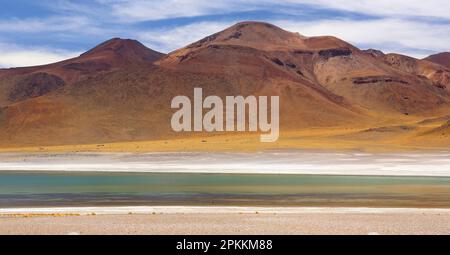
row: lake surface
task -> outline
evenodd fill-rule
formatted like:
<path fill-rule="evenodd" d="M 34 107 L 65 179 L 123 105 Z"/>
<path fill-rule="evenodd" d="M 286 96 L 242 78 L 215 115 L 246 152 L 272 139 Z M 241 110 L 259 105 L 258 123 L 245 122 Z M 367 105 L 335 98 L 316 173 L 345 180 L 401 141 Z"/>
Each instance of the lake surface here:
<path fill-rule="evenodd" d="M 81 206 L 150 205 L 221 205 L 286 206 L 352 206 L 375 207 L 431 207 L 450 208 L 450 177 L 370 176 L 318 175 L 283 174 L 173 173 L 128 173 L 106 172 L 63 172 L 55 171 L 47 172 L 25 171 L 0 171 L 0 208 L 22 207 Z"/>

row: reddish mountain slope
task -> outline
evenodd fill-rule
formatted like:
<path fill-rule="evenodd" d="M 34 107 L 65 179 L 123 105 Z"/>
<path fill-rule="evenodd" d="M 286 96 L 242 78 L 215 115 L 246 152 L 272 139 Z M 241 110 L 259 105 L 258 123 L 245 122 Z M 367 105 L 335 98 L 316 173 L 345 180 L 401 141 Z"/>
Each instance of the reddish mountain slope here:
<path fill-rule="evenodd" d="M 400 122 L 423 116 L 433 116 L 449 112 L 449 92 L 435 81 L 434 75 L 419 74 L 416 67 L 410 68 L 411 64 L 418 61 L 401 57 L 398 64 L 378 52 L 365 52 L 335 37 L 308 37 L 286 31 L 267 23 L 251 22 L 242 22 L 169 54 L 165 56 L 146 48 L 136 41 L 115 39 L 106 42 L 76 58 L 46 66 L 0 70 L 0 143 L 6 146 L 76 144 L 145 140 L 197 135 L 190 133 L 177 134 L 171 131 L 170 119 L 174 111 L 170 107 L 171 99 L 178 95 L 192 96 L 194 87 L 203 87 L 204 96 L 211 95 L 225 96 L 232 95 L 280 95 L 280 119 L 281 131 L 324 127 L 352 127 L 360 125 L 370 126 L 380 122 Z M 419 61 L 421 69 L 437 72 L 433 63 L 423 64 Z"/>
<path fill-rule="evenodd" d="M 445 67 L 425 60 L 421 60 L 406 56 L 398 54 L 388 54 L 382 57 L 386 63 L 394 68 L 407 73 L 413 74 L 417 76 L 425 81 L 431 81 L 431 85 L 438 88 L 443 89 L 450 91 L 450 69 Z"/>
<path fill-rule="evenodd" d="M 431 55 L 424 59 L 425 60 L 441 65 L 446 67 L 450 69 L 450 52 L 444 52 L 432 55 Z"/>
<path fill-rule="evenodd" d="M 386 64 L 384 60 L 370 55 L 343 41 L 336 38 L 327 36 L 315 37 L 305 37 L 295 33 L 290 33 L 270 24 L 254 22 L 242 22 L 222 31 L 174 52 L 157 62 L 158 66 L 197 73 L 221 74 L 236 77 L 250 76 L 255 82 L 259 77 L 264 81 L 272 79 L 271 84 L 276 84 L 283 80 L 288 80 L 296 84 L 295 89 L 303 92 L 308 88 L 322 95 L 325 100 L 322 108 L 327 109 L 326 104 L 331 102 L 339 106 L 330 106 L 335 109 L 325 110 L 334 116 L 340 116 L 344 112 L 337 113 L 333 111 L 354 110 L 361 107 L 368 111 L 376 109 L 393 114 L 421 114 L 438 109 L 448 101 L 448 93 L 440 90 L 438 86 L 431 86 L 430 81 L 422 79 L 413 73 L 402 72 L 396 68 Z M 287 101 L 288 106 L 296 103 Z M 312 121 L 315 117 L 307 118 Z M 308 106 L 307 101 L 303 100 Z"/>
<path fill-rule="evenodd" d="M 19 68 L 4 69 L 0 70 L 0 106 L 37 96 L 41 96 L 65 84 L 71 84 L 93 78 L 99 75 L 109 73 L 123 68 L 132 66 L 151 65 L 151 63 L 161 58 L 164 54 L 149 49 L 140 43 L 134 40 L 114 38 L 101 44 L 76 58 L 71 59 L 56 63 L 42 66 Z M 53 85 L 57 79 L 58 86 Z M 47 87 L 44 89 L 37 89 L 37 87 Z M 16 97 L 17 92 L 23 96 Z"/>
<path fill-rule="evenodd" d="M 321 54 L 326 58 L 343 47 L 353 48 L 352 46 L 340 40 L 330 37 L 307 38 L 295 33 L 288 32 L 270 24 L 255 22 L 242 22 L 169 54 L 155 63 L 162 67 L 188 73 L 219 76 L 228 82 L 227 93 L 231 95 L 280 95 L 281 123 L 286 128 L 298 128 L 302 127 L 338 125 L 362 117 L 359 108 L 353 106 L 345 99 L 331 92 L 319 84 L 314 73 L 312 60 L 313 56 Z M 227 95 L 218 93 L 219 97 Z"/>

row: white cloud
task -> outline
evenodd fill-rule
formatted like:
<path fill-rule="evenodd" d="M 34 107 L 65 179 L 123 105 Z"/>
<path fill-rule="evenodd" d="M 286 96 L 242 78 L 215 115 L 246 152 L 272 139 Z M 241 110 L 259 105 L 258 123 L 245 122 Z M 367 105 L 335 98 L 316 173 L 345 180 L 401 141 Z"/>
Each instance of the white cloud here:
<path fill-rule="evenodd" d="M 3 33 L 19 33 L 17 32 L 28 33 L 53 32 L 82 34 L 95 35 L 101 33 L 110 33 L 114 30 L 99 26 L 88 17 L 78 16 L 65 17 L 59 16 L 54 16 L 45 18 L 9 19 L 0 20 L 0 32 Z"/>
<path fill-rule="evenodd" d="M 326 9 L 333 9 L 373 15 L 388 16 L 398 15 L 401 16 L 421 16 L 450 19 L 450 1 L 446 0 L 429 0 L 425 1 L 419 0 L 348 0 L 218 0 L 214 1 L 206 0 L 168 0 L 164 1 L 128 0 L 98 0 L 96 1 L 105 4 L 112 4 L 112 9 L 113 15 L 120 17 L 121 21 L 133 21 L 156 20 L 183 17 L 191 17 L 205 15 L 224 14 L 232 12 L 241 12 L 253 10 L 260 10 L 273 11 L 282 6 L 286 7 L 297 4 L 306 4 Z"/>
<path fill-rule="evenodd" d="M 190 17 L 214 13 L 224 9 L 223 1 L 181 1 L 177 0 L 157 1 L 148 1 L 138 0 L 136 1 L 119 1 L 113 5 L 113 11 L 116 16 L 123 17 L 123 20 L 133 21 L 150 20 L 155 20 L 180 17 Z"/>
<path fill-rule="evenodd" d="M 222 30 L 236 23 L 231 21 L 229 22 L 204 22 L 194 23 L 187 25 L 169 28 L 159 29 L 136 34 L 136 38 L 152 49 L 164 52 L 169 52 L 187 45 L 203 38 L 217 32 Z"/>
<path fill-rule="evenodd" d="M 379 19 L 377 20 L 323 20 L 307 22 L 285 21 L 274 21 L 274 23 L 289 31 L 298 32 L 307 36 L 332 35 L 356 45 L 371 45 L 385 51 L 391 51 L 394 44 L 399 53 L 411 54 L 417 57 L 423 57 L 423 53 L 419 53 L 420 50 L 443 51 L 447 51 L 450 44 L 450 26 L 439 24 L 433 24 L 397 19 Z"/>
<path fill-rule="evenodd" d="M 425 0 L 427 1 L 419 0 L 382 0 L 281 0 L 286 3 L 298 3 L 309 4 L 324 8 L 335 9 L 367 14 L 386 16 L 400 15 L 401 16 L 421 16 L 441 18 L 450 19 L 450 1 L 446 0 Z"/>
<path fill-rule="evenodd" d="M 266 8 L 268 3 L 276 3 L 276 1 L 260 0 L 205 0 L 167 0 L 163 1 L 133 0 L 98 0 L 98 2 L 112 4 L 112 13 L 122 21 L 132 22 L 150 20 L 157 20 L 184 17 L 192 17 L 205 15 L 224 14 L 235 12 L 242 12 L 254 10 L 260 10 Z"/>
<path fill-rule="evenodd" d="M 16 46 L 11 46 L 3 44 L 0 44 L 0 67 L 4 68 L 15 67 L 31 66 L 47 64 L 52 63 L 71 58 L 78 56 L 81 53 L 77 52 L 72 52 L 63 50 L 53 49 L 52 50 L 44 48 L 23 48 Z"/>

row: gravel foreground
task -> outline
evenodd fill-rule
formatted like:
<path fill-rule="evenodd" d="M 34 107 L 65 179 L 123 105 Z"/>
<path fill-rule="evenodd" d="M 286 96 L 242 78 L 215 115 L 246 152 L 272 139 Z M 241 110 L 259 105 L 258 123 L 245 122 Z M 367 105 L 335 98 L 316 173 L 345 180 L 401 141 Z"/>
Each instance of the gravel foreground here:
<path fill-rule="evenodd" d="M 121 214 L 63 215 L 28 215 L 24 214 L 10 215 L 0 215 L 0 234 L 29 234 L 34 235 L 38 234 L 77 235 L 91 234 L 98 235 L 139 235 L 144 234 L 157 235 L 166 234 L 170 235 L 175 234 L 187 235 L 196 234 L 221 234 L 230 235 L 245 234 L 346 234 L 370 235 L 383 234 L 450 234 L 450 214 L 434 212 L 369 213 L 260 213 L 183 213 Z"/>

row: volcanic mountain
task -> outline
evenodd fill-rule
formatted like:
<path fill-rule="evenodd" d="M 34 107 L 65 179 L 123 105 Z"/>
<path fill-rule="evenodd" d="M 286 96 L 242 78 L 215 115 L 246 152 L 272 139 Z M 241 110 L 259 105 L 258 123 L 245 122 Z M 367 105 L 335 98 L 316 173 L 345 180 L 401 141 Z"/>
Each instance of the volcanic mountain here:
<path fill-rule="evenodd" d="M 337 38 L 328 36 L 314 37 L 307 37 L 294 33 L 290 33 L 270 24 L 245 21 L 174 52 L 161 59 L 157 64 L 164 67 L 184 71 L 226 75 L 232 77 L 251 77 L 241 89 L 250 88 L 253 94 L 258 83 L 268 93 L 287 93 L 285 98 L 296 93 L 300 95 L 299 99 L 286 102 L 288 106 L 294 106 L 292 114 L 300 116 L 312 109 L 311 116 L 304 116 L 308 121 L 302 123 L 314 122 L 319 110 L 323 110 L 324 118 L 321 122 L 334 120 L 333 116 L 347 117 L 346 111 L 359 112 L 363 110 L 375 110 L 395 114 L 423 113 L 439 109 L 442 105 L 447 103 L 449 94 L 445 89 L 446 84 L 434 83 L 427 77 L 420 77 L 412 71 L 404 71 L 388 63 L 382 58 L 374 57 Z M 318 103 L 321 107 L 311 107 L 313 102 Z M 293 115 L 286 114 L 290 120 Z M 299 105 L 305 103 L 306 108 Z M 313 93 L 318 94 L 313 99 Z M 257 84 L 251 86 L 252 81 Z"/>
<path fill-rule="evenodd" d="M 437 64 L 444 66 L 448 68 L 450 68 L 450 52 L 444 52 L 432 55 L 431 55 L 423 59 Z"/>
<path fill-rule="evenodd" d="M 35 97 L 42 96 L 66 84 L 72 84 L 82 81 L 91 79 L 99 75 L 109 73 L 131 66 L 137 66 L 148 65 L 164 56 L 164 54 L 149 49 L 137 41 L 115 38 L 101 44 L 78 57 L 60 62 L 42 66 L 20 68 L 2 69 L 0 71 L 0 107 L 10 103 L 24 100 Z"/>
<path fill-rule="evenodd" d="M 280 114 L 281 136 L 285 132 L 320 129 L 330 130 L 406 123 L 450 114 L 450 93 L 448 87 L 448 69 L 440 65 L 403 56 L 390 57 L 377 51 L 363 51 L 344 41 L 331 36 L 309 37 L 289 32 L 268 23 L 254 22 L 242 22 L 166 55 L 151 50 L 136 41 L 115 39 L 105 42 L 76 58 L 45 66 L 0 70 L 0 143 L 6 147 L 58 145 L 142 141 L 192 137 L 201 137 L 214 134 L 194 133 L 176 133 L 171 131 L 170 120 L 174 110 L 170 108 L 171 99 L 178 95 L 192 96 L 194 87 L 203 87 L 204 96 L 215 95 L 220 97 L 242 95 L 280 95 Z"/>
<path fill-rule="evenodd" d="M 421 60 L 400 54 L 391 53 L 389 54 L 378 54 L 376 57 L 380 59 L 392 67 L 398 70 L 409 74 L 413 74 L 420 78 L 424 79 L 426 81 L 431 81 L 433 86 L 438 88 L 450 90 L 450 69 L 445 66 L 438 64 L 432 62 L 425 59 Z"/>

